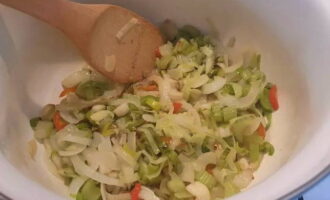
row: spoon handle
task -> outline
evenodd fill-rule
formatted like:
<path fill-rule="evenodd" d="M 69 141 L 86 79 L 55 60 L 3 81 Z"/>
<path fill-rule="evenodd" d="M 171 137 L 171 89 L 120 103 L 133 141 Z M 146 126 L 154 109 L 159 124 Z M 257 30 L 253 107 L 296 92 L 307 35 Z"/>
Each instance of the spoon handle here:
<path fill-rule="evenodd" d="M 86 46 L 91 29 L 95 22 L 95 20 L 100 13 L 101 12 L 95 12 L 95 9 L 100 9 L 100 5 L 91 5 L 75 3 L 67 0 L 0 0 L 0 4 L 2 4 L 23 12 L 41 20 L 60 30 L 70 38 L 76 44 L 78 48 L 82 48 Z"/>
<path fill-rule="evenodd" d="M 4 5 L 8 6 L 32 16 L 41 20 L 53 26 L 57 27 L 61 26 L 60 23 L 62 17 L 63 9 L 69 8 L 66 5 L 70 3 L 65 0 L 27 0 L 29 1 L 23 0 L 0 0 L 0 3 Z"/>

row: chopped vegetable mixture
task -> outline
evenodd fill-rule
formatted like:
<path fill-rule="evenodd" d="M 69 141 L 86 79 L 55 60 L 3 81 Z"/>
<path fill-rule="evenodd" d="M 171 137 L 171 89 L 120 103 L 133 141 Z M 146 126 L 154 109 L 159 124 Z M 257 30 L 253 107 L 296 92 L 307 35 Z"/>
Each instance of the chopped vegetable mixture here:
<path fill-rule="evenodd" d="M 30 124 L 34 131 L 34 138 L 45 147 L 50 162 L 46 162 L 53 168 L 56 176 L 60 177 L 69 188 L 70 196 L 77 200 L 202 200 L 219 200 L 233 195 L 249 185 L 253 178 L 253 173 L 258 167 L 264 155 L 274 155 L 274 147 L 267 140 L 267 131 L 271 125 L 272 113 L 279 108 L 276 85 L 267 81 L 264 73 L 260 70 L 261 56 L 257 53 L 240 60 L 233 60 L 225 53 L 217 53 L 210 39 L 192 26 L 185 26 L 178 30 L 173 23 L 167 22 L 161 27 L 169 41 L 155 51 L 157 57 L 155 71 L 145 80 L 127 86 L 110 82 L 101 75 L 89 68 L 85 68 L 70 75 L 62 81 L 63 90 L 59 95 L 61 101 L 58 105 L 49 104 L 44 107 L 39 117 L 31 119 Z"/>

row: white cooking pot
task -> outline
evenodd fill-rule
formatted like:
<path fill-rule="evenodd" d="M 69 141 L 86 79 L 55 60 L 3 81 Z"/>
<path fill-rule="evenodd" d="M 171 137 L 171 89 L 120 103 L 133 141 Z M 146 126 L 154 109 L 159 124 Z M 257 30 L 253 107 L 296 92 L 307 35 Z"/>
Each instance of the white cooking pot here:
<path fill-rule="evenodd" d="M 159 23 L 168 17 L 179 24 L 193 24 L 207 33 L 224 41 L 228 41 L 232 36 L 236 37 L 237 49 L 242 51 L 252 49 L 262 53 L 262 67 L 271 81 L 278 85 L 280 106 L 280 110 L 274 114 L 273 125 L 267 137 L 274 144 L 276 151 L 274 156 L 265 158 L 252 185 L 245 191 L 231 198 L 231 200 L 263 200 L 288 199 L 312 184 L 329 171 L 330 155 L 330 49 L 330 2 L 326 0 L 270 0 L 266 1 L 256 0 L 119 0 L 115 1 L 102 1 L 121 5 L 137 12 L 155 23 Z M 65 189 L 60 182 L 53 178 L 43 164 L 41 146 L 38 147 L 38 157 L 34 162 L 27 153 L 27 141 L 32 138 L 32 132 L 27 119 L 37 115 L 43 104 L 59 102 L 60 82 L 67 73 L 81 67 L 84 63 L 72 44 L 58 31 L 26 15 L 8 8 L 1 7 L 0 30 L 0 193 L 15 200 L 36 200 L 41 199 L 54 200 L 65 198 Z"/>

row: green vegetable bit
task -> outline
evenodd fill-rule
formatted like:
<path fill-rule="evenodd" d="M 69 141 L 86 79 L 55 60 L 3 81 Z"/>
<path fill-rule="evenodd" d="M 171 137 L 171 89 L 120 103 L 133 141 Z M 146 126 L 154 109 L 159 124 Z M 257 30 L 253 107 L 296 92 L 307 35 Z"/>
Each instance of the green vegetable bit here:
<path fill-rule="evenodd" d="M 48 105 L 44 106 L 41 112 L 41 118 L 44 120 L 52 120 L 53 117 L 55 113 L 56 109 L 54 104 L 46 104 Z"/>
<path fill-rule="evenodd" d="M 224 189 L 225 192 L 224 197 L 229 197 L 239 192 L 240 191 L 233 183 L 228 181 L 229 182 L 225 182 L 223 185 Z"/>
<path fill-rule="evenodd" d="M 109 88 L 109 85 L 107 83 L 103 82 L 90 80 L 90 81 L 85 82 L 80 84 L 77 89 L 76 92 L 77 95 L 82 98 L 86 100 L 92 100 L 98 97 L 103 95 L 105 91 Z"/>
<path fill-rule="evenodd" d="M 235 108 L 230 107 L 226 107 L 222 108 L 222 107 L 216 104 L 213 104 L 211 108 L 211 114 L 213 118 L 216 122 L 223 122 L 227 123 L 228 122 L 232 119 L 236 117 L 237 117 L 238 113 L 237 114 L 237 109 Z"/>
<path fill-rule="evenodd" d="M 175 192 L 173 193 L 185 191 L 185 185 L 183 181 L 178 177 L 176 176 L 178 175 L 172 176 L 172 178 L 169 182 L 168 180 L 167 186 L 171 192 Z"/>
<path fill-rule="evenodd" d="M 35 128 L 34 135 L 35 138 L 39 141 L 43 140 L 43 139 L 47 138 L 52 134 L 54 130 L 54 126 L 52 122 L 50 121 L 44 121 L 40 120 L 37 124 Z"/>
<path fill-rule="evenodd" d="M 107 123 L 102 124 L 101 131 L 102 135 L 106 137 L 107 136 L 109 136 L 115 133 L 114 129 L 112 127 L 112 122 L 105 122 Z"/>
<path fill-rule="evenodd" d="M 261 55 L 259 54 L 254 54 L 251 59 L 249 65 L 248 63 L 248 67 L 259 69 L 260 69 L 261 57 Z"/>
<path fill-rule="evenodd" d="M 273 145 L 266 141 L 266 142 L 263 143 L 260 147 L 260 151 L 264 153 L 266 153 L 271 156 L 274 154 L 275 150 L 273 146 Z"/>
<path fill-rule="evenodd" d="M 159 98 L 157 98 L 153 96 L 147 95 L 149 96 L 145 96 L 141 98 L 141 103 L 142 105 L 147 106 L 157 111 L 161 109 L 161 105 L 158 99 Z"/>
<path fill-rule="evenodd" d="M 37 117 L 30 119 L 30 125 L 33 129 L 37 126 L 38 122 L 42 119 L 40 117 Z"/>
<path fill-rule="evenodd" d="M 269 89 L 265 88 L 261 94 L 259 98 L 260 105 L 261 105 L 264 110 L 271 112 L 273 111 L 272 105 L 271 105 L 269 97 Z"/>
<path fill-rule="evenodd" d="M 77 124 L 76 123 L 76 127 L 81 130 L 90 130 L 91 126 L 88 122 L 81 122 Z"/>
<path fill-rule="evenodd" d="M 145 164 L 147 163 L 140 161 L 139 166 L 138 173 L 140 177 L 141 182 L 145 184 L 154 184 L 160 182 L 162 177 L 160 175 L 162 169 L 162 165 Z"/>
<path fill-rule="evenodd" d="M 216 184 L 216 179 L 213 177 L 214 176 L 205 171 L 201 171 L 196 173 L 196 178 L 195 176 L 196 181 L 197 181 L 204 184 L 205 185 L 210 189 L 212 189 Z"/>
<path fill-rule="evenodd" d="M 89 179 L 83 186 L 80 192 L 77 194 L 76 199 L 77 200 L 99 200 L 101 196 L 100 188 L 98 183 L 96 181 Z"/>
<path fill-rule="evenodd" d="M 160 153 L 160 150 L 154 138 L 152 132 L 153 134 L 153 130 L 150 128 L 145 128 L 141 129 L 139 129 L 137 130 L 143 132 L 143 133 L 151 148 L 153 154 L 156 155 Z"/>
<path fill-rule="evenodd" d="M 213 106 L 212 104 L 211 111 L 211 116 L 214 118 L 216 122 L 222 122 L 223 120 L 223 112 L 222 114 L 221 106 L 220 106 L 216 104 L 214 104 Z"/>
<path fill-rule="evenodd" d="M 226 107 L 222 109 L 222 113 L 224 122 L 230 122 L 228 121 L 234 118 L 237 117 L 237 109 L 230 107 Z"/>

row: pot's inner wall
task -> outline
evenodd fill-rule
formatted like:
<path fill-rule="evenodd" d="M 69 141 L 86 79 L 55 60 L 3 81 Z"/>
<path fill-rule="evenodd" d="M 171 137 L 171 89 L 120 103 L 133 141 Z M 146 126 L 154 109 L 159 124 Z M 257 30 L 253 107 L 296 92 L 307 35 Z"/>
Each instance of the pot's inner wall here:
<path fill-rule="evenodd" d="M 305 57 L 299 46 L 295 46 L 294 37 L 286 27 L 280 29 L 282 17 L 276 18 L 274 11 L 265 12 L 263 8 L 264 4 L 249 5 L 254 1 L 228 1 L 210 0 L 206 2 L 197 0 L 181 1 L 170 0 L 164 1 L 143 0 L 145 1 L 122 0 L 114 2 L 134 10 L 157 23 L 169 18 L 180 24 L 192 24 L 225 42 L 232 36 L 236 37 L 236 47 L 238 52 L 249 50 L 260 52 L 262 56 L 262 67 L 270 80 L 278 85 L 279 92 L 280 110 L 274 114 L 273 125 L 267 137 L 275 146 L 276 152 L 273 157 L 266 156 L 256 176 L 254 184 L 259 182 L 275 172 L 299 151 L 313 135 L 309 131 L 317 129 L 318 125 L 322 123 L 322 116 L 326 113 L 321 109 L 327 102 L 317 100 L 318 91 L 311 92 L 314 86 L 311 81 L 319 81 L 318 76 L 306 63 L 310 63 L 310 57 Z M 49 181 L 50 174 L 45 170 L 44 164 L 40 164 L 42 159 L 41 146 L 38 146 L 38 157 L 36 161 L 32 160 L 27 153 L 27 141 L 32 138 L 32 132 L 29 126 L 29 118 L 36 116 L 44 104 L 59 102 L 60 82 L 67 73 L 82 66 L 83 61 L 71 44 L 62 34 L 46 25 L 14 10 L 2 7 L 1 11 L 2 17 L 1 28 L 1 54 L 8 67 L 9 81 L 1 87 L 7 90 L 7 95 L 0 94 L 6 99 L 6 117 L 1 120 L 6 120 L 5 131 L 1 133 L 2 141 L 0 148 L 2 152 L 12 164 L 26 175 L 49 188 L 58 191 L 62 190 L 57 180 Z M 1 74 L 0 78 L 4 78 L 5 74 Z M 305 37 L 303 34 L 296 37 Z M 308 74 L 309 81 L 305 80 Z"/>

